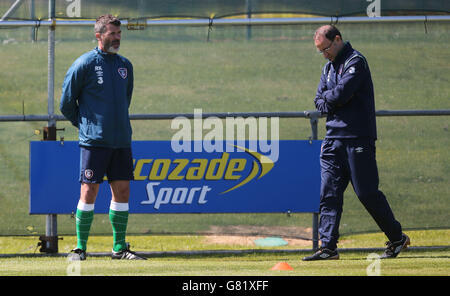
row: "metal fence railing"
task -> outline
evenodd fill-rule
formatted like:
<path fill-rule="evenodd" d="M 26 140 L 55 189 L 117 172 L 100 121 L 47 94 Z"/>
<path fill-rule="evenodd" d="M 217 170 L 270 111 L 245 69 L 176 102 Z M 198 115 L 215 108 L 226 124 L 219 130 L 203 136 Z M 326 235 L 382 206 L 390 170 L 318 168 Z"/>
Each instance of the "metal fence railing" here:
<path fill-rule="evenodd" d="M 317 111 L 303 111 L 297 112 L 293 111 L 291 112 L 234 112 L 206 113 L 202 114 L 204 118 L 213 117 L 220 118 L 239 117 L 243 118 L 252 117 L 256 118 L 265 117 L 294 118 L 304 118 L 310 120 L 311 128 L 311 133 L 310 140 L 318 140 L 318 123 L 320 118 L 326 116 Z M 46 121 L 54 122 L 53 129 L 55 130 L 53 133 L 53 139 L 47 138 L 47 140 L 56 140 L 56 121 L 66 121 L 65 116 L 59 115 L 0 115 L 0 122 Z M 450 109 L 444 109 L 442 110 L 380 110 L 376 112 L 376 116 L 382 117 L 397 116 L 450 116 Z M 48 244 L 45 249 L 50 250 L 57 249 L 58 234 L 57 229 L 57 214 L 50 214 L 46 216 L 46 231 L 45 242 Z M 190 119 L 194 119 L 195 113 L 169 113 L 165 114 L 130 114 L 130 120 L 170 120 L 181 116 Z M 319 240 L 318 233 L 318 225 L 319 213 L 313 213 L 312 222 L 312 235 L 313 249 L 317 249 Z"/>

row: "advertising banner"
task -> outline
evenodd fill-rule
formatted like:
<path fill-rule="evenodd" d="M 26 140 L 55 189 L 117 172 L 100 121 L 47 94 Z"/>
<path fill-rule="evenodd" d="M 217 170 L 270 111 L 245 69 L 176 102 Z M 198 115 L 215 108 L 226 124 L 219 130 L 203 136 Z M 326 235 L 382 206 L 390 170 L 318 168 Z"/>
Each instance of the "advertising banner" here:
<path fill-rule="evenodd" d="M 193 149 L 189 152 L 175 152 L 170 141 L 133 141 L 132 146 L 135 180 L 130 182 L 130 213 L 228 213 L 319 212 L 320 169 L 319 165 L 320 141 L 282 140 L 278 143 L 276 157 L 269 155 L 251 141 L 228 143 L 226 148 L 221 151 L 208 152 L 203 149 Z M 80 149 L 77 141 L 67 141 L 63 143 L 56 141 L 31 141 L 30 146 L 30 214 L 70 214 L 75 212 L 80 194 Z M 95 213 L 108 213 L 111 196 L 109 185 L 105 176 L 105 181 L 101 184 L 95 207 Z M 202 143 L 190 143 L 195 148 Z"/>

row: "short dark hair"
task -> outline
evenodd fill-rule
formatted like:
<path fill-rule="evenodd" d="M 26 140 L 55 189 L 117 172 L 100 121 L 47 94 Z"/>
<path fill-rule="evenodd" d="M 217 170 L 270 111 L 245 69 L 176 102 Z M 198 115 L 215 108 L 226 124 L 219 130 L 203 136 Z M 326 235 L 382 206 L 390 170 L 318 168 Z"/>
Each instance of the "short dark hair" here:
<path fill-rule="evenodd" d="M 106 14 L 108 15 L 103 15 L 98 17 L 96 20 L 96 22 L 94 28 L 94 32 L 97 33 L 104 33 L 106 30 L 106 25 L 111 24 L 115 25 L 116 26 L 120 26 L 121 24 L 120 20 L 116 17 L 110 14 Z"/>
<path fill-rule="evenodd" d="M 323 26 L 317 29 L 314 36 L 314 39 L 316 39 L 318 35 L 322 35 L 326 37 L 328 40 L 332 41 L 334 40 L 336 36 L 340 36 L 342 40 L 342 36 L 340 32 L 336 26 L 332 25 L 325 25 L 327 26 Z"/>

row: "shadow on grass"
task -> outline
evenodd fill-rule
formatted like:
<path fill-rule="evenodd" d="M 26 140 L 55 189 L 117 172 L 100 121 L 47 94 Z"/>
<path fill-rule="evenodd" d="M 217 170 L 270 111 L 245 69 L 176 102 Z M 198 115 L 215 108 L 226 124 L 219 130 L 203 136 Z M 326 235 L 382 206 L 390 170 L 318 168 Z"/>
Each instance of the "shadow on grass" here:
<path fill-rule="evenodd" d="M 310 249 L 262 249 L 248 249 L 246 250 L 211 250 L 185 251 L 137 252 L 136 253 L 147 258 L 170 258 L 170 257 L 191 259 L 210 258 L 237 257 L 241 257 L 261 255 L 269 256 L 274 255 L 278 256 L 287 255 L 297 255 L 302 256 L 315 252 Z M 423 258 L 427 259 L 436 258 L 450 258 L 450 255 L 433 255 L 433 253 L 426 255 L 421 254 L 415 255 L 413 253 L 450 251 L 450 246 L 417 246 L 409 248 L 401 253 L 400 257 L 394 259 L 410 259 Z M 339 253 L 350 255 L 348 259 L 346 255 L 339 260 L 367 260 L 367 254 L 374 253 L 380 254 L 385 250 L 381 248 L 347 248 L 345 249 L 339 249 Z M 67 257 L 69 253 L 57 253 L 53 254 L 41 253 L 12 253 L 10 254 L 0 254 L 0 259 L 5 258 L 28 258 L 51 257 L 55 258 L 62 257 Z M 103 252 L 91 253 L 87 252 L 88 257 L 111 257 L 111 252 Z M 360 254 L 362 257 L 353 257 Z"/>

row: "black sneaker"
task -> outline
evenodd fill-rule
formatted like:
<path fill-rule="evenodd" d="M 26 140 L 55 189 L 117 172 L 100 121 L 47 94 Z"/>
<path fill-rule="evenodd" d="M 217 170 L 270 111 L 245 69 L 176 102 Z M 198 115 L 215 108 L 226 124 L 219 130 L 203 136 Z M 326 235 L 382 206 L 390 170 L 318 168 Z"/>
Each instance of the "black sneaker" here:
<path fill-rule="evenodd" d="M 147 260 L 146 258 L 136 255 L 136 253 L 130 250 L 130 246 L 129 243 L 126 243 L 126 249 L 124 249 L 119 252 L 112 251 L 112 259 L 127 260 Z"/>
<path fill-rule="evenodd" d="M 410 239 L 406 234 L 402 234 L 402 238 L 400 241 L 394 242 L 389 242 L 391 241 L 386 242 L 387 247 L 383 255 L 380 256 L 381 259 L 394 258 L 396 258 L 399 253 L 404 249 L 406 249 L 409 244 L 410 246 Z"/>
<path fill-rule="evenodd" d="M 74 248 L 76 249 L 71 250 L 71 254 L 69 254 L 69 257 L 71 261 L 81 261 L 86 260 L 86 252 L 83 250 L 78 248 Z"/>
<path fill-rule="evenodd" d="M 339 259 L 339 255 L 337 251 L 338 250 L 331 250 L 327 248 L 320 248 L 317 252 L 310 256 L 305 257 L 301 260 L 305 261 L 324 260 L 335 260 Z"/>

